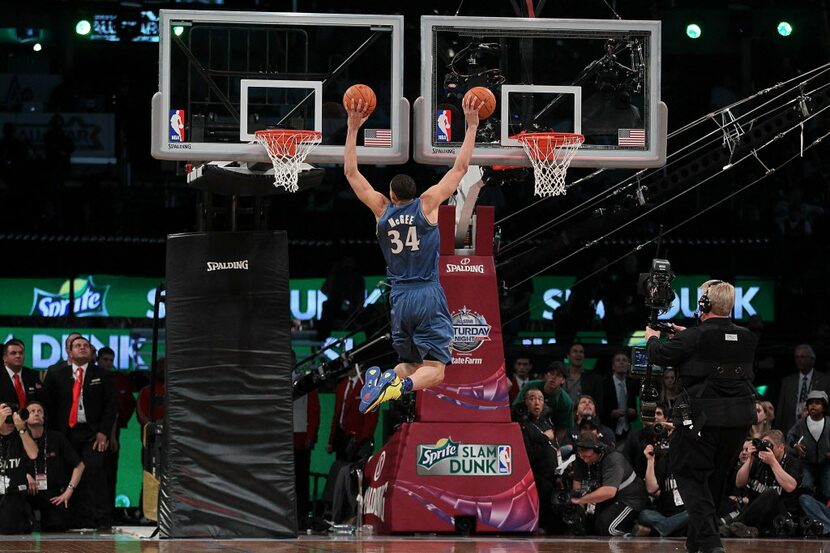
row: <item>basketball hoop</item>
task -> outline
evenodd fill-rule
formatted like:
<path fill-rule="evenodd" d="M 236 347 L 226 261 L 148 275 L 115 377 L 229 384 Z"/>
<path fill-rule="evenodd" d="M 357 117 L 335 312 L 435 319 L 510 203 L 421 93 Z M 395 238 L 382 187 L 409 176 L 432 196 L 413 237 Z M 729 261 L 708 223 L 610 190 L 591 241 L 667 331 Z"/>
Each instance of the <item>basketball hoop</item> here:
<path fill-rule="evenodd" d="M 521 142 L 533 165 L 535 178 L 535 195 L 543 197 L 557 196 L 566 193 L 565 183 L 566 171 L 577 151 L 584 141 L 584 136 L 580 134 L 551 132 L 529 133 L 523 131 L 517 135 L 510 137 Z"/>
<path fill-rule="evenodd" d="M 274 167 L 274 185 L 285 189 L 289 192 L 296 192 L 298 188 L 298 175 L 301 165 L 312 150 L 321 142 L 322 137 L 319 131 L 279 129 L 270 129 L 255 131 L 255 139 L 265 148 Z"/>

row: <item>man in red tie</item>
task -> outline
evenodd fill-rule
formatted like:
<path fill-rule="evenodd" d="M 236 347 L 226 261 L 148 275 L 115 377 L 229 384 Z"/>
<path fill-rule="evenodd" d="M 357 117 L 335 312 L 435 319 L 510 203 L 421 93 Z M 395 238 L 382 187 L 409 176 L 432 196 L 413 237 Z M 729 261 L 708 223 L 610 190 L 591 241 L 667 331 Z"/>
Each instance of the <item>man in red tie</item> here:
<path fill-rule="evenodd" d="M 3 345 L 3 361 L 5 368 L 6 376 L 0 376 L 0 402 L 8 404 L 16 404 L 21 408 L 26 406 L 27 402 L 38 398 L 42 388 L 37 372 L 23 366 L 24 360 L 25 347 L 22 341 L 12 338 Z"/>
<path fill-rule="evenodd" d="M 43 387 L 43 398 L 46 404 L 46 411 L 52 415 L 48 421 L 50 428 L 63 433 L 80 456 L 86 468 L 75 498 L 75 527 L 98 528 L 108 528 L 113 507 L 109 502 L 106 473 L 104 469 L 105 453 L 108 447 L 108 439 L 117 415 L 117 398 L 108 372 L 91 362 L 91 349 L 89 340 L 79 335 L 70 342 L 68 364 L 50 369 L 47 373 Z"/>

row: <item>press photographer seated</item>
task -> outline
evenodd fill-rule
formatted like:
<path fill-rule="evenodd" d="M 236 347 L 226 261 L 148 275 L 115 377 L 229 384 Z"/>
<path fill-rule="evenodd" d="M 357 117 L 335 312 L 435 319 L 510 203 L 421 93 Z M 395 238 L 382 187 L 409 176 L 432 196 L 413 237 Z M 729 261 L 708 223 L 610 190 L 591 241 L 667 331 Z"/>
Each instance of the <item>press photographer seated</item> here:
<path fill-rule="evenodd" d="M 650 425 L 650 432 L 646 433 L 643 455 L 647 461 L 645 476 L 646 490 L 655 500 L 651 508 L 645 509 L 639 514 L 639 524 L 635 524 L 631 534 L 637 536 L 647 536 L 655 534 L 665 537 L 673 535 L 686 528 L 688 521 L 688 514 L 669 461 L 670 449 L 669 437 L 674 430 L 672 425 L 658 424 Z M 662 406 L 657 408 L 662 412 Z"/>
<path fill-rule="evenodd" d="M 647 506 L 648 498 L 644 484 L 621 453 L 608 448 L 592 431 L 582 431 L 576 443 L 577 458 L 574 464 L 573 491 L 590 490 L 580 497 L 572 497 L 570 501 L 576 505 L 585 506 L 586 515 L 593 516 L 593 528 L 597 535 L 623 536 L 630 531 L 637 517 L 638 512 Z"/>
<path fill-rule="evenodd" d="M 799 510 L 798 501 L 798 492 L 801 475 L 801 464 L 799 460 L 786 452 L 783 434 L 776 429 L 765 434 L 760 440 L 755 439 L 749 448 L 750 456 L 738 471 L 736 477 L 736 487 L 746 487 L 749 503 L 732 523 L 720 529 L 721 535 L 740 537 L 758 537 L 759 528 L 772 528 L 775 517 L 782 513 L 798 514 Z"/>
<path fill-rule="evenodd" d="M 0 402 L 0 534 L 18 534 L 31 532 L 32 527 L 25 510 L 26 495 L 28 489 L 27 474 L 32 470 L 32 461 L 38 457 L 38 448 L 28 431 L 26 424 L 19 414 L 28 415 L 16 406 Z"/>
<path fill-rule="evenodd" d="M 647 444 L 654 444 L 659 442 L 659 449 L 668 449 L 668 440 L 666 431 L 668 427 L 664 424 L 667 420 L 666 414 L 666 406 L 659 402 L 655 409 L 654 421 L 644 421 L 644 426 L 640 429 L 636 429 L 630 432 L 625 441 L 621 451 L 640 477 L 645 478 L 647 463 L 647 458 L 644 454 L 644 449 Z"/>
<path fill-rule="evenodd" d="M 582 395 L 578 399 L 575 409 L 576 424 L 568 429 L 561 442 L 560 452 L 563 459 L 569 458 L 573 454 L 574 445 L 578 439 L 581 432 L 585 430 L 593 430 L 601 441 L 607 446 L 609 450 L 614 449 L 616 445 L 614 432 L 609 428 L 601 423 L 597 414 L 597 410 L 596 405 L 592 397 L 587 395 Z"/>

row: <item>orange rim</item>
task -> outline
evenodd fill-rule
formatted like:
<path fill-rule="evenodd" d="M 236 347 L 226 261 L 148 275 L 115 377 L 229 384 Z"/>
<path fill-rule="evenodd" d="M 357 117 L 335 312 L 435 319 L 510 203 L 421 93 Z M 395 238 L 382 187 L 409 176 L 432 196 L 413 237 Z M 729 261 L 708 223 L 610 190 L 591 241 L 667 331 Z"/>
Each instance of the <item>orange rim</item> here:
<path fill-rule="evenodd" d="M 576 133 L 550 132 L 523 132 L 510 137 L 525 144 L 530 144 L 535 143 L 536 149 L 530 149 L 534 154 L 538 154 L 545 159 L 549 158 L 552 152 L 559 147 L 570 145 L 581 145 L 584 141 L 584 136 Z"/>

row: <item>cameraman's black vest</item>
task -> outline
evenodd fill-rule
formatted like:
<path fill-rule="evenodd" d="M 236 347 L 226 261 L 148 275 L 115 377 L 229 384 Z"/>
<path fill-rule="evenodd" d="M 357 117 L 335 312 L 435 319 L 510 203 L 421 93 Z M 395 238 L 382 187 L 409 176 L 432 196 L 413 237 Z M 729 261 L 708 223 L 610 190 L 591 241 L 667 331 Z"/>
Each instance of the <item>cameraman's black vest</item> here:
<path fill-rule="evenodd" d="M 678 369 L 682 379 L 686 382 L 696 382 L 686 387 L 691 408 L 692 418 L 698 420 L 703 417 L 700 426 L 704 424 L 713 427 L 737 427 L 754 424 L 757 420 L 754 404 L 753 372 L 754 354 L 758 338 L 747 329 L 736 325 L 727 319 L 710 319 L 694 330 L 698 332 L 696 353 Z"/>

